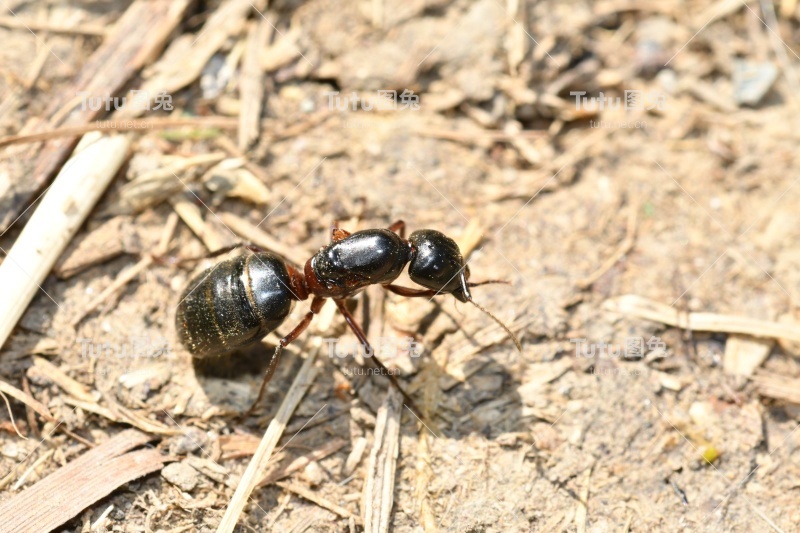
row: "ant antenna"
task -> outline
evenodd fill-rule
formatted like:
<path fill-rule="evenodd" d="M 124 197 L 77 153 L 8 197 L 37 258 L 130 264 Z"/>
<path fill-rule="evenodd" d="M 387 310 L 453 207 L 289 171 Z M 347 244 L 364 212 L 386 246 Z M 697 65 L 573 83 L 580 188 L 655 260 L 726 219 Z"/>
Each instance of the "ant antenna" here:
<path fill-rule="evenodd" d="M 490 317 L 499 325 L 506 331 L 509 336 L 514 342 L 518 350 L 522 352 L 521 346 L 520 342 L 516 336 L 506 325 L 490 312 L 470 298 L 468 301 Z"/>

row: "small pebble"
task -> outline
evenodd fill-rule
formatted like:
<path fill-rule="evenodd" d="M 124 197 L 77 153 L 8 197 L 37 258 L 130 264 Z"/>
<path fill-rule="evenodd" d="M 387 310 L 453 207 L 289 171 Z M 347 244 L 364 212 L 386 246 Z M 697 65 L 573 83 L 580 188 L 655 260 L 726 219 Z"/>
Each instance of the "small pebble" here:
<path fill-rule="evenodd" d="M 198 450 L 206 446 L 208 439 L 207 435 L 200 429 L 193 427 L 189 427 L 184 434 L 175 436 L 170 440 L 169 447 L 169 451 L 171 455 L 184 455 Z"/>
<path fill-rule="evenodd" d="M 312 487 L 321 485 L 325 480 L 325 474 L 319 464 L 315 461 L 311 461 L 304 469 L 303 476 L 305 479 Z"/>
<path fill-rule="evenodd" d="M 161 473 L 162 477 L 185 492 L 191 491 L 198 484 L 198 472 L 190 466 L 181 462 L 176 462 L 168 465 L 162 469 Z"/>
<path fill-rule="evenodd" d="M 4 444 L 1 450 L 0 448 L 0 453 L 4 456 L 12 459 L 17 458 L 18 454 L 18 449 L 16 444 L 12 442 Z"/>

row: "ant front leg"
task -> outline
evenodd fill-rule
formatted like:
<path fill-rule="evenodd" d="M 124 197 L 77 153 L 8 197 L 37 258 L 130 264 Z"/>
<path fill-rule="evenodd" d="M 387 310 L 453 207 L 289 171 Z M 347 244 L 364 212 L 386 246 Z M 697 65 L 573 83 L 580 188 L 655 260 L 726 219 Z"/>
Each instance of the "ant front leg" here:
<path fill-rule="evenodd" d="M 393 232 L 397 233 L 402 239 L 405 239 L 405 230 L 406 226 L 404 220 L 398 220 L 391 224 L 388 229 Z"/>
<path fill-rule="evenodd" d="M 415 413 L 419 417 L 424 419 L 421 410 L 419 410 L 414 401 L 405 391 L 395 377 L 376 356 L 374 351 L 369 343 L 364 332 L 345 305 L 344 300 L 337 299 L 333 301 L 344 317 L 348 325 L 359 340 L 366 351 L 367 354 L 372 353 L 372 357 L 368 358 L 383 374 L 387 376 L 391 383 L 401 394 L 404 398 L 407 404 Z"/>
<path fill-rule="evenodd" d="M 266 372 L 257 397 L 244 416 L 250 416 L 262 399 L 267 385 L 272 377 L 279 361 L 283 348 L 284 348 L 299 337 L 307 328 L 311 322 L 315 314 L 318 314 L 326 300 L 322 298 L 315 296 L 311 304 L 311 309 L 306 314 L 300 323 L 288 334 L 280 340 L 268 364 Z"/>
<path fill-rule="evenodd" d="M 386 284 L 381 286 L 386 290 L 404 297 L 427 297 L 431 298 L 439 294 L 437 291 L 430 289 L 418 289 L 405 287 L 392 284 Z"/>

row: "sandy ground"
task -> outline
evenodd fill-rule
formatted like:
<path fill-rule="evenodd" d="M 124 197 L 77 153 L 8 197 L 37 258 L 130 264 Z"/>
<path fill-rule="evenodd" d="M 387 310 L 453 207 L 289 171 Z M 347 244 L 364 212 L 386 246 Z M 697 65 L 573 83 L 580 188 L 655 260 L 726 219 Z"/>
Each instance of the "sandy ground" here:
<path fill-rule="evenodd" d="M 797 162 L 800 9 L 793 3 L 682 3 L 437 1 L 280 3 L 262 9 L 274 31 L 254 9 L 219 47 L 199 78 L 171 94 L 176 114 L 237 116 L 244 105 L 242 50 L 252 27 L 264 26 L 263 131 L 244 153 L 254 172 L 224 148 L 237 143 L 236 130 L 137 132 L 134 153 L 44 284 L 0 354 L 1 379 L 31 392 L 65 428 L 96 444 L 132 425 L 106 415 L 119 407 L 177 435 L 154 434 L 153 445 L 187 468 L 153 474 L 124 485 L 62 526 L 67 531 L 214 531 L 257 443 L 311 347 L 310 338 L 338 338 L 345 348 L 355 340 L 338 314 L 317 321 L 284 356 L 257 417 L 236 418 L 255 397 L 263 365 L 277 338 L 199 369 L 175 339 L 174 311 L 191 276 L 217 258 L 191 265 L 155 261 L 87 315 L 89 302 L 155 248 L 181 197 L 193 205 L 207 234 L 203 240 L 181 218 L 169 242 L 168 257 L 195 257 L 241 238 L 226 216 L 257 226 L 303 260 L 327 242 L 334 220 L 347 230 L 382 227 L 402 218 L 410 230 L 433 227 L 457 239 L 467 251 L 471 278 L 509 281 L 474 289 L 475 299 L 517 330 L 523 345 L 521 354 L 487 316 L 448 297 L 410 300 L 371 289 L 352 303 L 372 339 L 415 337 L 423 355 L 390 360 L 431 422 L 427 426 L 403 410 L 389 530 L 396 532 L 618 531 L 800 531 L 800 364 L 798 343 L 680 327 L 615 311 L 610 304 L 632 294 L 673 308 L 675 315 L 700 312 L 793 324 L 798 310 L 800 219 Z M 340 441 L 338 449 L 254 493 L 240 521 L 240 531 L 362 531 L 363 499 L 378 410 L 386 397 L 387 379 L 360 375 L 358 357 L 331 358 L 323 351 L 314 362 L 319 373 L 279 443 L 279 467 Z M 102 40 L 91 35 L 11 28 L 3 24 L 0 129 L 9 136 L 43 113 L 48 96 L 64 90 Z M 4 409 L 0 437 L 1 500 L 6 501 L 85 452 L 88 446 L 27 413 L 24 404 L 10 400 L 20 439 Z M 18 19 L 76 27 L 112 25 L 132 2 L 61 5 L 11 2 Z M 94 410 L 70 402 L 70 395 L 33 361 L 43 356 L 92 395 Z M 190 6 L 172 39 L 197 39 L 219 2 Z M 214 152 L 226 161 L 191 165 L 142 192 L 131 186 L 139 177 Z M 16 145 L 0 156 L 0 191 L 24 179 Z M 285 488 L 299 485 L 359 518 L 351 520 Z M 363 109 L 381 99 L 378 90 L 395 90 L 399 109 Z M 0 236 L 0 247 L 11 248 L 31 212 Z M 284 336 L 308 309 L 302 301 L 276 333 Z M 337 97 L 358 98 L 357 110 L 336 108 Z M 43 62 L 31 86 L 25 88 L 35 57 Z M 610 101 L 576 102 L 575 91 Z M 638 342 L 642 357 L 619 355 Z M 142 87 L 147 71 L 125 86 Z M 738 350 L 753 364 L 736 363 Z M 782 388 L 764 385 L 781 377 Z"/>

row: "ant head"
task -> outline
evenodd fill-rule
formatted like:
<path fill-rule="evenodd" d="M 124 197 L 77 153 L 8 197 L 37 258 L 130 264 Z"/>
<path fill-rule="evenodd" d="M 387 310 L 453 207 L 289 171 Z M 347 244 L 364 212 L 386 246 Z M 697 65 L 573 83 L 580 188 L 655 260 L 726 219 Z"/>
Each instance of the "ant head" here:
<path fill-rule="evenodd" d="M 408 271 L 410 279 L 420 285 L 443 294 L 451 294 L 459 301 L 472 304 L 477 307 L 491 318 L 503 328 L 514 342 L 518 350 L 522 351 L 520 342 L 511 330 L 502 322 L 487 310 L 475 302 L 470 294 L 469 287 L 486 283 L 499 283 L 495 279 L 481 283 L 468 284 L 469 270 L 455 241 L 435 230 L 419 230 L 411 234 L 408 240 L 412 247 L 412 255 Z"/>
<path fill-rule="evenodd" d="M 408 272 L 412 281 L 429 289 L 437 291 L 441 294 L 451 294 L 461 302 L 467 302 L 471 300 L 471 295 L 468 287 L 469 269 L 465 266 L 464 261 L 458 246 L 455 241 L 436 230 L 419 230 L 411 234 L 408 240 L 413 250 Z"/>

